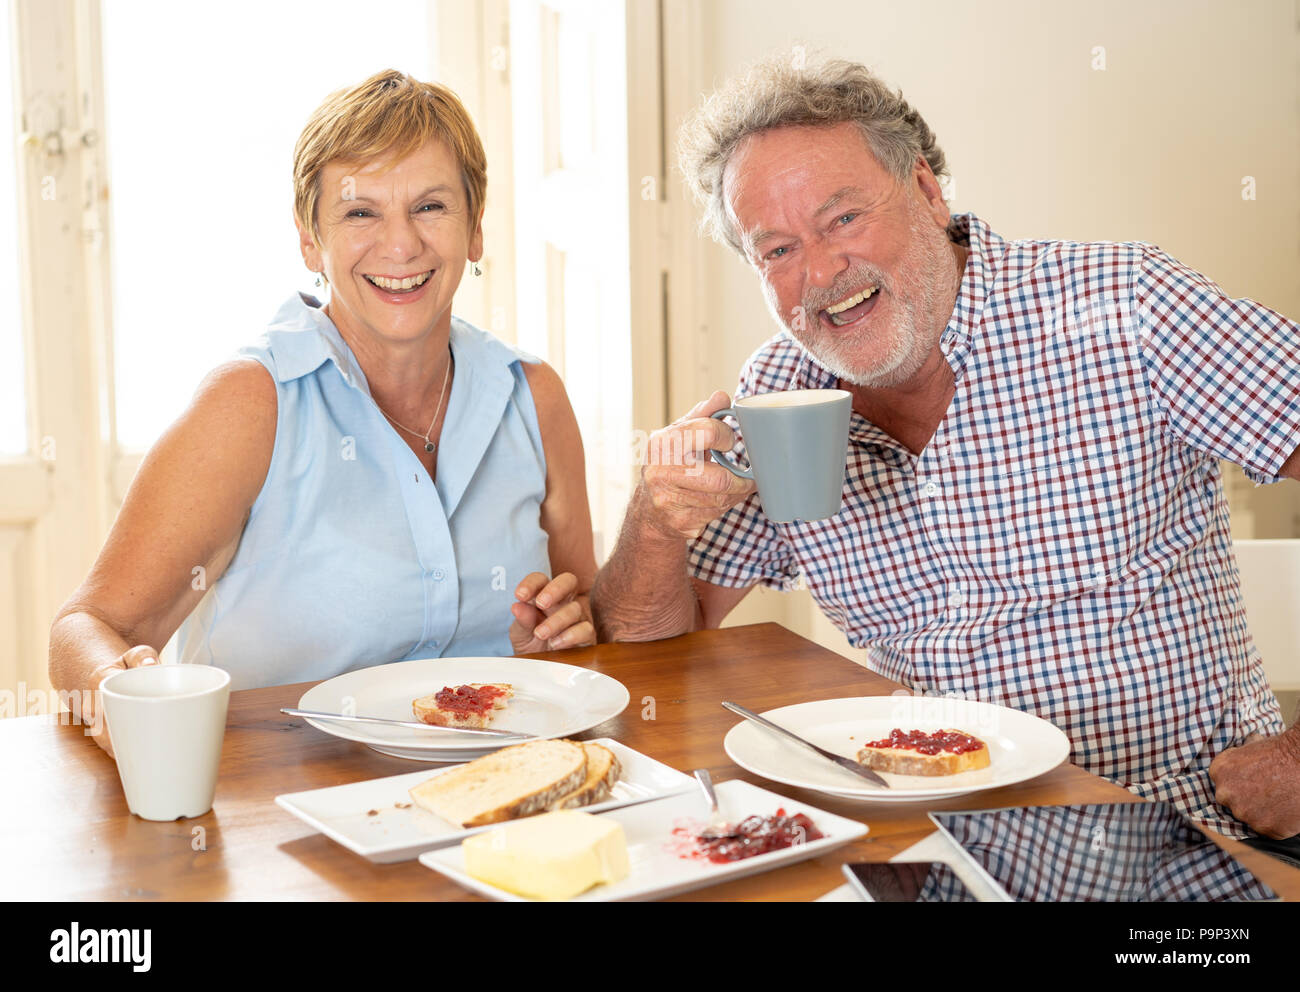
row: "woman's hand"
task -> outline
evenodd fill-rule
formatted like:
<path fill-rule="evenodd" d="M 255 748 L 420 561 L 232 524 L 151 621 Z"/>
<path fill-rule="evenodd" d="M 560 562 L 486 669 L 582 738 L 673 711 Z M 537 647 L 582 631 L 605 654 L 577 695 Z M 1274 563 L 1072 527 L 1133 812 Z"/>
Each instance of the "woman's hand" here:
<path fill-rule="evenodd" d="M 596 640 L 587 595 L 577 595 L 578 581 L 574 574 L 565 572 L 552 579 L 539 571 L 528 575 L 516 589 L 516 598 L 520 601 L 510 607 L 514 618 L 509 634 L 514 653 L 518 655 L 595 644 Z"/>
<path fill-rule="evenodd" d="M 90 736 L 111 758 L 115 756 L 107 727 L 103 717 L 102 698 L 99 687 L 105 679 L 116 672 L 133 668 L 159 664 L 160 660 L 155 649 L 146 645 L 139 645 L 126 651 L 113 664 L 97 669 L 93 676 L 94 691 L 86 694 L 82 715 L 87 726 L 91 728 Z"/>

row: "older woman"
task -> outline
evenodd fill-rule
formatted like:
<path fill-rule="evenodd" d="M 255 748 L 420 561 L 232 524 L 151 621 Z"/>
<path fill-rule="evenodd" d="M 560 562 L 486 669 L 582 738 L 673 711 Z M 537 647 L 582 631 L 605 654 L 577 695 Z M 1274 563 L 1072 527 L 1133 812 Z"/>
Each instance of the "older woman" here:
<path fill-rule="evenodd" d="M 189 408 L 150 450 L 90 576 L 64 607 L 51 631 L 50 674 L 58 689 L 94 689 L 111 671 L 158 662 L 158 649 L 179 629 L 180 660 L 223 666 L 236 689 L 325 678 L 351 669 L 417 657 L 522 653 L 594 642 L 586 596 L 596 570 L 579 432 L 562 384 L 552 369 L 451 315 L 452 298 L 467 265 L 481 259 L 486 167 L 481 141 L 461 103 L 448 89 L 389 71 L 329 97 L 310 119 L 294 151 L 295 216 L 304 262 L 331 288 L 327 305 L 297 293 L 282 306 L 260 340 L 206 378 Z"/>

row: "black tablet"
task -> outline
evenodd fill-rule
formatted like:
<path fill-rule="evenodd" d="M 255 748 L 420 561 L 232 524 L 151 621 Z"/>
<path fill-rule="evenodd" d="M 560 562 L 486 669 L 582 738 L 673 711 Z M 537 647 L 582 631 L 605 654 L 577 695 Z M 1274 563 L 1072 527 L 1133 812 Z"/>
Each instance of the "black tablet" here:
<path fill-rule="evenodd" d="M 974 902 L 979 901 L 950 866 L 942 862 L 895 862 L 877 863 L 850 863 L 842 866 L 842 871 L 853 890 L 863 901 L 880 902 Z"/>

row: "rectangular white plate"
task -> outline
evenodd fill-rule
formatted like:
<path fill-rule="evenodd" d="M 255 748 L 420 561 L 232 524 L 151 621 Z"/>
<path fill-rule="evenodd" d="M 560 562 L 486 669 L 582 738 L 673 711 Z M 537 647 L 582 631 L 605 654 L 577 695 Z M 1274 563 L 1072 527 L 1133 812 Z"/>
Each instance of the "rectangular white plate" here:
<path fill-rule="evenodd" d="M 618 882 L 599 885 L 576 897 L 574 901 L 643 900 L 658 899 L 750 875 L 819 855 L 867 834 L 868 826 L 787 798 L 737 779 L 716 785 L 720 813 L 733 823 L 752 815 L 773 815 L 782 807 L 788 814 L 805 813 L 825 838 L 722 865 L 680 856 L 674 847 L 672 830 L 682 824 L 702 829 L 708 819 L 708 809 L 700 790 L 600 814 L 623 824 L 629 857 L 629 876 Z M 490 898 L 508 901 L 532 901 L 473 878 L 466 873 L 463 853 L 459 845 L 426 852 L 419 857 L 421 863 L 449 877 L 466 888 Z"/>
<path fill-rule="evenodd" d="M 412 804 L 408 790 L 457 766 L 432 770 L 427 767 L 415 772 L 333 787 L 275 796 L 275 803 L 343 846 L 375 863 L 389 863 L 412 859 L 425 850 L 460 842 L 464 838 L 492 827 L 464 829 Z M 583 808 L 595 813 L 629 803 L 671 795 L 696 787 L 694 778 L 608 738 L 594 741 L 614 751 L 623 771 L 608 801 Z"/>

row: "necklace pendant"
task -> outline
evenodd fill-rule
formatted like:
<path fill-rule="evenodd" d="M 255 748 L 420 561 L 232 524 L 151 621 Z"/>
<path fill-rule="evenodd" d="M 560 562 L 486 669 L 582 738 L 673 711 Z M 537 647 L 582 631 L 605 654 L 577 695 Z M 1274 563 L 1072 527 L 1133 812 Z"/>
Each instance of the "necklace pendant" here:
<path fill-rule="evenodd" d="M 426 452 L 432 453 L 435 450 L 436 444 L 430 441 L 426 441 L 425 448 Z"/>

